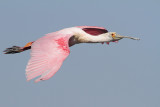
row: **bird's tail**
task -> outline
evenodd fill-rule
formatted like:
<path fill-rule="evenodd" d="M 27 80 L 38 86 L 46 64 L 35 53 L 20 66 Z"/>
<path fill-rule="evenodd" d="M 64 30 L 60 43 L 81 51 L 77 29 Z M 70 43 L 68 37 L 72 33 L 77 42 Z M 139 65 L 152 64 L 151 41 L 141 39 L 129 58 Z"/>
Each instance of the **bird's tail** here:
<path fill-rule="evenodd" d="M 31 46 L 33 42 L 31 42 L 27 43 L 24 47 L 14 46 L 13 46 L 9 48 L 5 48 L 7 49 L 3 51 L 5 55 L 6 54 L 13 54 L 22 52 L 26 50 L 31 49 Z"/>

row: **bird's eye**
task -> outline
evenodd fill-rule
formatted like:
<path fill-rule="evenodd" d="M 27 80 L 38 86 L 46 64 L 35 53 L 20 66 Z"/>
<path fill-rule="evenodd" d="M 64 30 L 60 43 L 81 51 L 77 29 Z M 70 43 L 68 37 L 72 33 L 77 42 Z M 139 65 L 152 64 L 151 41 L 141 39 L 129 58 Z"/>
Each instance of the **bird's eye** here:
<path fill-rule="evenodd" d="M 115 39 L 116 34 L 114 33 L 111 34 L 113 39 L 114 37 Z"/>
<path fill-rule="evenodd" d="M 115 35 L 115 33 L 110 34 L 114 37 Z"/>

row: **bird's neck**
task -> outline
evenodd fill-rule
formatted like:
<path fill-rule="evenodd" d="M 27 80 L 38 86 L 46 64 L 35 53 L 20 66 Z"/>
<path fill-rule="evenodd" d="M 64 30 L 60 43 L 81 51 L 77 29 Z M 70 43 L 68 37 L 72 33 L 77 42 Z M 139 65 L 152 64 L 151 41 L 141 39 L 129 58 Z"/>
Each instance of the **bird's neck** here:
<path fill-rule="evenodd" d="M 69 28 L 65 30 L 70 31 L 68 32 L 72 33 L 73 37 L 71 39 L 79 43 L 95 43 L 108 42 L 112 40 L 112 38 L 110 38 L 109 33 L 104 33 L 97 36 L 91 35 L 85 32 L 81 29 L 73 27 L 74 28 Z"/>
<path fill-rule="evenodd" d="M 112 38 L 110 38 L 108 33 L 103 33 L 105 34 L 102 34 L 98 36 L 94 36 L 86 34 L 87 35 L 81 35 L 78 37 L 78 41 L 81 43 L 97 43 L 108 42 L 112 40 Z"/>
<path fill-rule="evenodd" d="M 109 42 L 113 39 L 111 37 L 110 39 L 109 33 L 99 34 L 101 35 L 95 36 L 91 35 L 85 32 L 79 28 L 78 28 L 72 27 L 74 28 L 69 28 L 62 30 L 66 33 L 70 33 L 69 34 L 74 36 L 70 37 L 69 43 L 70 45 L 71 46 L 75 44 L 82 43 L 96 43 Z"/>

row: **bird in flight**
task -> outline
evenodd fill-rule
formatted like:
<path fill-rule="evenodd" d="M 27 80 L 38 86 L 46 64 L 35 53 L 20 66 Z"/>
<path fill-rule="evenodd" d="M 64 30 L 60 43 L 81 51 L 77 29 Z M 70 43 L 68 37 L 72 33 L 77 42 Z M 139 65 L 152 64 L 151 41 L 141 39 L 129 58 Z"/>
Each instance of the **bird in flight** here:
<path fill-rule="evenodd" d="M 39 78 L 34 81 L 37 82 L 44 80 L 47 80 L 53 76 L 60 68 L 63 62 L 67 57 L 69 55 L 70 51 L 69 47 L 70 47 L 76 44 L 85 43 L 104 43 L 108 44 L 111 42 L 118 42 L 120 39 L 127 38 L 135 40 L 140 40 L 137 38 L 127 36 L 123 36 L 118 34 L 115 32 L 108 32 L 105 28 L 101 27 L 93 26 L 78 26 L 76 27 L 66 28 L 59 31 L 54 32 L 46 34 L 45 36 L 38 39 L 38 40 L 27 43 L 24 47 L 14 46 L 10 48 L 7 48 L 4 52 L 4 54 L 11 54 L 23 52 L 23 51 L 31 49 L 31 57 L 27 65 L 26 70 L 26 77 L 28 81 L 38 76 L 40 76 Z"/>

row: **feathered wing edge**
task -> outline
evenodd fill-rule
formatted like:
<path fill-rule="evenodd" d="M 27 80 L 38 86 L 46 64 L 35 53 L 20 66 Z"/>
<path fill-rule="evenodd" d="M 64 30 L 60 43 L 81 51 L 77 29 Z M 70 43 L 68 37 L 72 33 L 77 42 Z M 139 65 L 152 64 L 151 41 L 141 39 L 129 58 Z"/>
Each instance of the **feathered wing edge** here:
<path fill-rule="evenodd" d="M 40 38 L 39 40 L 35 41 L 31 48 L 31 59 L 30 59 L 26 68 L 26 73 L 27 81 L 28 81 L 36 77 L 41 75 L 42 76 L 35 80 L 35 82 L 38 82 L 42 80 L 47 80 L 53 76 L 60 68 L 64 60 L 66 59 L 70 52 L 68 44 L 68 41 L 71 36 L 72 35 L 65 35 L 64 37 L 58 38 L 48 37 Z"/>

